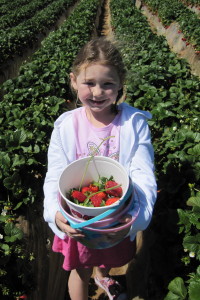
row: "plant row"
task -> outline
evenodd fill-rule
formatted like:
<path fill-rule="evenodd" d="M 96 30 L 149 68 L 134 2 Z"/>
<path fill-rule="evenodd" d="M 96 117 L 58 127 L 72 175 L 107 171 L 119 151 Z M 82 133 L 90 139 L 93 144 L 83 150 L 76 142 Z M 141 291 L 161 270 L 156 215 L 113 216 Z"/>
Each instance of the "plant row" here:
<path fill-rule="evenodd" d="M 1 9 L 0 12 L 0 16 L 1 16 L 8 13 L 12 10 L 14 10 L 19 7 L 23 5 L 29 4 L 30 0 L 16 0 L 10 1 L 4 0 L 0 0 Z"/>
<path fill-rule="evenodd" d="M 4 208 L 0 217 L 0 232 L 1 236 L 0 245 L 0 253 L 4 263 L 1 267 L 1 296 L 4 297 L 6 292 L 10 297 L 17 294 L 17 291 L 22 293 L 31 288 L 26 275 L 18 265 L 30 264 L 29 257 L 22 245 L 20 240 L 22 236 L 20 230 L 15 226 L 18 215 L 25 215 L 32 203 L 32 209 L 37 210 L 39 215 L 42 215 L 43 189 L 44 174 L 46 173 L 47 161 L 47 150 L 54 121 L 66 108 L 66 99 L 68 99 L 70 89 L 68 75 L 72 62 L 80 47 L 88 41 L 93 33 L 95 27 L 96 17 L 100 4 L 100 0 L 82 0 L 77 5 L 74 10 L 60 28 L 56 31 L 51 33 L 44 41 L 40 50 L 36 52 L 31 61 L 20 68 L 19 76 L 15 79 L 6 81 L 2 86 L 4 96 L 0 104 L 0 126 L 1 130 L 0 141 L 0 160 L 1 164 L 0 173 L 1 197 L 1 204 Z M 10 265 L 17 270 L 15 275 L 11 274 L 8 269 Z M 21 291 L 16 289 L 20 287 L 16 284 L 21 283 Z M 20 257 L 26 257 L 25 263 Z"/>
<path fill-rule="evenodd" d="M 57 0 L 50 4 L 46 7 L 40 11 L 36 12 L 36 14 L 31 18 L 23 22 L 12 28 L 5 30 L 0 30 L 0 45 L 1 43 L 0 52 L 0 64 L 3 64 L 9 60 L 7 59 L 12 59 L 16 55 L 22 55 L 27 47 L 32 47 L 36 43 L 39 34 L 45 34 L 47 30 L 51 28 L 66 9 L 76 1 L 73 0 Z"/>
<path fill-rule="evenodd" d="M 155 213 L 152 223 L 152 228 L 157 239 L 151 255 L 154 262 L 152 269 L 156 271 L 151 274 L 156 286 L 163 293 L 160 300 L 167 291 L 166 283 L 176 277 L 169 287 L 170 291 L 166 299 L 187 299 L 198 300 L 200 277 L 200 270 L 198 266 L 200 258 L 200 236 L 198 232 L 200 211 L 200 140 L 199 125 L 200 115 L 199 109 L 200 103 L 200 79 L 192 75 L 186 61 L 178 59 L 175 54 L 171 52 L 164 37 L 153 34 L 147 21 L 140 11 L 130 4 L 128 0 L 118 1 L 111 0 L 112 24 L 123 55 L 128 72 L 127 81 L 127 101 L 138 108 L 151 111 L 153 118 L 149 122 L 151 129 L 155 153 L 156 170 L 158 185 L 160 191 L 155 209 Z M 160 253 L 164 254 L 161 261 L 168 261 L 169 265 L 162 266 L 162 270 L 158 269 Z M 153 294 L 152 288 L 152 284 L 149 289 Z M 164 253 L 161 244 L 165 249 Z"/>
<path fill-rule="evenodd" d="M 13 27 L 26 20 L 31 18 L 32 17 L 39 11 L 45 7 L 52 2 L 54 1 L 52 0 L 35 0 L 23 6 L 21 6 L 14 10 L 10 11 L 9 12 L 9 13 L 1 17 L 0 18 L 0 30 L 5 30 L 5 29 Z"/>
<path fill-rule="evenodd" d="M 192 11 L 188 9 L 188 7 L 184 5 L 181 1 L 177 0 L 172 1 L 168 0 L 163 0 L 159 1 L 155 0 L 145 0 L 145 2 L 148 6 L 150 10 L 157 14 L 164 26 L 168 26 L 174 21 L 178 22 L 180 29 L 183 33 L 185 38 L 188 42 L 192 44 L 196 50 L 196 51 L 200 51 L 200 20 L 195 12 Z"/>
<path fill-rule="evenodd" d="M 181 0 L 185 5 L 190 6 L 188 5 L 199 7 L 200 5 L 200 0 Z"/>

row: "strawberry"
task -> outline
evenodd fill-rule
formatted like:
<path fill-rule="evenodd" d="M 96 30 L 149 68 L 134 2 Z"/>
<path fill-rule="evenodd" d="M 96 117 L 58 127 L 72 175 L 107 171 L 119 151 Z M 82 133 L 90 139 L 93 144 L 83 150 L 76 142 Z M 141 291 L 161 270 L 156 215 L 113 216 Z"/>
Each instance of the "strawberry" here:
<path fill-rule="evenodd" d="M 104 200 L 107 196 L 105 192 L 100 192 L 96 195 L 98 195 L 98 197 L 102 198 Z"/>
<path fill-rule="evenodd" d="M 95 207 L 100 207 L 102 202 L 102 198 L 100 197 L 96 194 L 97 195 L 93 195 L 90 199 L 92 203 L 94 206 Z"/>
<path fill-rule="evenodd" d="M 96 186 L 92 184 L 89 185 L 90 191 L 94 193 L 99 191 L 99 188 Z"/>
<path fill-rule="evenodd" d="M 76 199 L 80 202 L 82 202 L 80 203 L 84 202 L 87 197 L 81 192 L 76 190 L 74 190 L 73 192 L 72 190 L 71 196 L 75 199 Z"/>
<path fill-rule="evenodd" d="M 86 187 L 82 187 L 81 191 L 84 195 L 86 193 L 87 195 L 90 191 L 90 188 L 85 186 Z"/>
<path fill-rule="evenodd" d="M 113 196 L 117 197 L 121 197 L 122 195 L 122 189 L 121 187 L 117 187 L 117 188 L 111 190 L 107 190 L 106 193 Z M 107 189 L 118 185 L 118 183 L 114 182 L 116 181 L 110 180 L 106 182 L 105 187 Z"/>
<path fill-rule="evenodd" d="M 78 212 L 72 209 L 71 208 L 71 213 L 79 218 L 80 218 L 84 217 Z"/>
<path fill-rule="evenodd" d="M 105 206 L 106 206 L 110 205 L 114 203 L 120 199 L 119 197 L 111 197 L 113 198 L 108 198 L 110 199 L 106 200 Z"/>

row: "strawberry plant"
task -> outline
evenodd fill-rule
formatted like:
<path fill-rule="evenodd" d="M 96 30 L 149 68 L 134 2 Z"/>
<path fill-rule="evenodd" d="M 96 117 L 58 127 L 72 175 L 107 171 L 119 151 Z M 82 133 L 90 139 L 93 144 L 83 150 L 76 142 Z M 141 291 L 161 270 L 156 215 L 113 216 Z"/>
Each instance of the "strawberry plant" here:
<path fill-rule="evenodd" d="M 57 0 L 47 6 L 40 11 L 37 11 L 35 15 L 31 18 L 23 22 L 12 28 L 8 28 L 7 30 L 0 29 L 0 41 L 1 45 L 0 52 L 0 63 L 3 64 L 16 55 L 22 55 L 24 51 L 24 48 L 32 47 L 34 42 L 38 41 L 37 34 L 44 34 L 47 30 L 51 28 L 62 14 L 66 8 L 74 2 L 74 0 Z"/>
<path fill-rule="evenodd" d="M 26 247 L 26 243 L 31 238 L 23 233 L 23 238 L 17 220 L 20 215 L 25 216 L 36 213 L 38 222 L 42 216 L 41 204 L 43 200 L 43 194 L 42 190 L 44 177 L 46 170 L 46 153 L 54 120 L 66 109 L 65 102 L 69 95 L 69 87 L 67 73 L 69 73 L 72 62 L 80 47 L 88 41 L 93 31 L 99 0 L 82 0 L 59 30 L 52 32 L 43 43 L 42 47 L 33 57 L 31 61 L 21 67 L 18 77 L 7 81 L 2 85 L 2 100 L 0 104 L 0 126 L 1 130 L 0 141 L 0 156 L 1 166 L 0 173 L 1 195 L 1 207 L 9 207 L 8 211 L 1 211 L 9 217 L 2 216 L 0 223 L 1 245 L 0 257 L 2 262 L 0 275 L 2 284 L 0 294 L 1 299 L 8 299 L 27 293 L 37 285 L 33 276 L 34 257 Z M 7 225 L 8 219 L 13 225 Z M 19 227 L 19 232 L 14 229 Z M 9 272 L 12 266 L 13 272 Z"/>
<path fill-rule="evenodd" d="M 148 299 L 163 299 L 167 292 L 167 286 L 172 289 L 168 299 L 187 299 L 188 295 L 192 299 L 196 300 L 199 283 L 198 253 L 199 245 L 199 237 L 196 233 L 195 223 L 199 221 L 199 213 L 197 208 L 190 212 L 187 205 L 191 195 L 190 184 L 195 185 L 195 189 L 199 189 L 200 159 L 199 147 L 200 143 L 199 126 L 200 83 L 199 78 L 191 75 L 188 64 L 183 60 L 178 59 L 175 54 L 171 52 L 164 38 L 153 34 L 144 16 L 134 7 L 130 5 L 128 1 L 124 0 L 122 4 L 120 1 L 111 1 L 112 24 L 121 49 L 128 72 L 126 91 L 127 91 L 127 101 L 140 109 L 150 110 L 154 117 L 149 121 L 155 152 L 156 171 L 159 190 L 158 197 L 151 226 L 155 236 L 155 246 L 151 247 L 152 271 L 149 279 L 152 285 L 148 287 Z M 185 238 L 186 232 L 183 230 L 179 231 L 183 219 L 182 215 L 191 214 L 192 229 L 193 233 L 190 237 Z M 189 261 L 188 257 L 193 251 L 196 258 Z M 188 256 L 184 258 L 184 248 L 188 250 Z M 160 6 L 162 1 L 150 1 Z M 174 278 L 178 278 L 173 283 L 169 284 Z M 189 265 L 184 265 L 186 260 Z"/>
<path fill-rule="evenodd" d="M 198 300 L 200 291 L 200 266 L 197 267 L 196 272 L 193 271 L 190 266 L 193 265 L 197 265 L 200 260 L 200 236 L 199 232 L 200 226 L 200 191 L 195 188 L 194 184 L 190 184 L 191 195 L 187 202 L 187 204 L 191 209 L 184 210 L 180 209 L 178 210 L 179 216 L 179 231 L 181 234 L 184 233 L 183 244 L 184 249 L 184 253 L 182 256 L 182 260 L 189 272 L 189 278 L 185 285 L 184 279 L 186 278 L 177 277 L 170 282 L 168 286 L 169 291 L 167 295 L 164 299 L 166 300 L 177 299 L 187 299 Z"/>
<path fill-rule="evenodd" d="M 20 2 L 20 8 L 17 8 L 17 10 L 11 11 L 9 10 L 7 14 L 6 14 L 0 18 L 0 29 L 1 29 L 5 30 L 6 28 L 13 27 L 25 20 L 26 20 L 32 17 L 36 12 L 42 9 L 53 1 L 54 0 L 46 0 L 44 1 L 40 0 L 36 0 L 23 6 L 22 7 Z"/>
<path fill-rule="evenodd" d="M 146 0 L 145 2 L 148 6 L 150 10 L 157 14 L 160 19 L 165 26 L 169 26 L 172 22 L 176 21 L 184 35 L 184 39 L 186 39 L 187 43 L 187 44 L 191 43 L 197 51 L 200 50 L 200 38 L 199 40 L 200 32 L 200 21 L 196 13 L 188 9 L 181 1 L 177 0 L 176 1 L 164 0 L 158 2 L 157 0 Z"/>

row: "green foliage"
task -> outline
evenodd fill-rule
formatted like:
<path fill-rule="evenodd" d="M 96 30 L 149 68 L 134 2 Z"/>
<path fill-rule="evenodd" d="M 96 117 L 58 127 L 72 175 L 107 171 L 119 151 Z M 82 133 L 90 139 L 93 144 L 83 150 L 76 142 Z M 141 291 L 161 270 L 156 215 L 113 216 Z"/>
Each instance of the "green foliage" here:
<path fill-rule="evenodd" d="M 199 5 L 199 1 L 184 1 L 176 0 L 172 1 L 168 0 L 163 0 L 159 1 L 155 0 L 145 0 L 145 2 L 152 11 L 157 14 L 161 21 L 162 21 L 163 25 L 168 26 L 175 21 L 179 24 L 181 30 L 184 34 L 184 37 L 188 40 L 186 41 L 190 42 L 198 52 L 200 49 L 200 20 L 195 12 L 188 9 L 187 5 Z"/>
<path fill-rule="evenodd" d="M 0 29 L 2 29 L 4 30 L 10 27 L 13 27 L 25 20 L 26 20 L 32 17 L 38 11 L 42 9 L 53 1 L 54 0 L 36 0 L 23 6 L 20 2 L 20 7 L 17 7 L 17 11 L 16 9 L 12 10 L 9 9 L 6 14 L 2 17 L 0 19 Z"/>
<path fill-rule="evenodd" d="M 187 290 L 184 284 L 184 282 L 182 278 L 178 277 L 173 280 L 173 281 L 169 283 L 168 288 L 170 292 L 168 294 L 164 299 L 165 300 L 182 300 L 186 299 L 187 294 Z"/>
<path fill-rule="evenodd" d="M 198 232 L 199 228 L 199 192 L 194 192 L 199 189 L 200 169 L 200 126 L 199 122 L 200 118 L 199 106 L 200 102 L 200 79 L 192 75 L 186 61 L 178 59 L 175 54 L 171 52 L 164 38 L 153 34 L 146 19 L 139 10 L 129 4 L 129 0 L 119 1 L 111 1 L 112 24 L 122 52 L 128 73 L 126 85 L 127 101 L 138 108 L 151 111 L 153 118 L 149 121 L 155 153 L 156 170 L 159 191 L 158 199 L 156 204 L 152 227 L 157 237 L 156 245 L 151 252 L 152 260 L 157 262 L 152 266 L 152 279 L 156 280 L 155 286 L 159 286 L 162 295 L 166 294 L 166 284 L 172 281 L 169 285 L 169 292 L 166 299 L 195 299 L 200 283 L 198 275 L 200 236 Z M 168 5 L 168 1 L 144 1 L 152 5 L 156 11 L 161 7 L 178 18 L 182 14 L 177 7 L 183 5 L 175 1 Z M 158 268 L 160 251 L 164 251 L 162 244 L 166 250 L 162 254 L 162 258 L 168 262 L 162 268 L 163 272 Z M 163 298 L 159 294 L 158 299 Z M 152 290 L 152 283 L 149 289 Z"/>
<path fill-rule="evenodd" d="M 5 63 L 16 55 L 21 55 L 24 53 L 24 49 L 33 46 L 33 43 L 37 42 L 38 38 L 38 34 L 44 33 L 53 26 L 64 11 L 67 8 L 75 1 L 73 0 L 57 0 L 45 7 L 40 6 L 41 10 L 36 11 L 36 12 L 30 19 L 26 19 L 22 22 L 15 26 L 9 29 L 9 24 L 2 27 L 8 27 L 7 29 L 0 29 L 0 45 L 1 43 L 0 52 L 0 62 L 1 64 Z M 19 22 L 21 21 L 21 17 L 19 15 Z M 10 21 L 10 16 L 8 14 L 8 18 Z M 17 18 L 13 19 L 17 21 Z M 12 15 L 11 20 L 13 20 Z M 24 12 L 21 13 L 24 14 Z"/>
<path fill-rule="evenodd" d="M 32 273 L 32 254 L 27 253 L 26 244 L 26 236 L 19 227 L 18 217 L 26 213 L 27 206 L 34 207 L 41 204 L 43 200 L 43 185 L 47 164 L 47 150 L 54 121 L 67 108 L 66 101 L 71 95 L 68 76 L 72 62 L 80 47 L 88 41 L 93 31 L 97 12 L 99 5 L 99 0 L 81 0 L 64 23 L 57 31 L 53 32 L 43 41 L 41 49 L 36 52 L 31 61 L 20 68 L 19 76 L 11 80 L 7 80 L 2 86 L 3 99 L 0 103 L 0 159 L 1 165 L 0 169 L 1 203 L 2 210 L 0 218 L 0 255 L 3 262 L 0 273 L 1 281 L 0 299 L 7 295 L 11 298 L 26 292 L 33 288 L 35 283 Z M 45 17 L 41 12 L 41 19 L 46 25 L 56 11 L 51 14 L 49 10 Z M 61 2 L 66 4 L 73 3 L 68 1 L 54 1 L 62 11 Z M 8 272 L 12 268 L 13 272 Z"/>

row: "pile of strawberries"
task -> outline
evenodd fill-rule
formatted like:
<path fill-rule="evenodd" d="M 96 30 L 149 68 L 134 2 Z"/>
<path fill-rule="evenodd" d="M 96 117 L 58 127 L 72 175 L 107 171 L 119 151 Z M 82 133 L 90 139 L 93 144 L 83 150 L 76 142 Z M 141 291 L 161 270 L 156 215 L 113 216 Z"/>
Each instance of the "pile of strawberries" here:
<path fill-rule="evenodd" d="M 79 205 L 95 207 L 106 206 L 113 204 L 121 198 L 123 192 L 121 187 L 118 183 L 114 181 L 112 176 L 110 179 L 105 179 L 107 178 L 103 177 L 97 182 L 92 182 L 87 186 L 82 187 L 81 190 L 73 189 L 70 192 L 70 200 Z"/>

